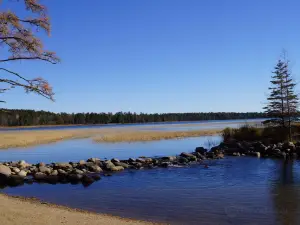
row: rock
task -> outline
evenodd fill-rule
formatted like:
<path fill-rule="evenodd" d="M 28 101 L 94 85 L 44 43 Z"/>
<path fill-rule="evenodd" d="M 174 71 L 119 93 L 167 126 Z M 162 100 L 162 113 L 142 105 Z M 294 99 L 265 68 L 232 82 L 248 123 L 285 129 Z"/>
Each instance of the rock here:
<path fill-rule="evenodd" d="M 153 162 L 153 159 L 148 157 L 143 159 L 146 161 L 144 162 L 148 164 Z"/>
<path fill-rule="evenodd" d="M 163 162 L 159 165 L 162 167 L 166 168 L 171 164 L 168 162 Z"/>
<path fill-rule="evenodd" d="M 16 173 L 19 173 L 21 170 L 19 168 L 15 167 L 14 166 L 11 170 Z"/>
<path fill-rule="evenodd" d="M 145 163 L 145 159 L 143 158 L 140 158 L 136 159 L 136 162 L 143 163 L 144 164 Z"/>
<path fill-rule="evenodd" d="M 216 155 L 216 158 L 219 159 L 224 159 L 224 154 L 222 153 L 220 153 Z"/>
<path fill-rule="evenodd" d="M 97 181 L 101 179 L 101 176 L 98 174 L 91 174 L 92 180 L 93 178 L 96 182 Z"/>
<path fill-rule="evenodd" d="M 56 169 L 72 169 L 73 168 L 71 164 L 67 163 L 55 163 L 54 165 Z"/>
<path fill-rule="evenodd" d="M 178 160 L 179 163 L 188 163 L 189 161 L 187 158 L 183 157 L 179 157 Z"/>
<path fill-rule="evenodd" d="M 93 178 L 86 175 L 83 175 L 82 179 L 82 183 L 86 184 L 90 184 L 94 182 L 94 179 Z"/>
<path fill-rule="evenodd" d="M 176 161 L 177 157 L 175 156 L 168 156 L 160 158 L 164 161 L 171 162 Z"/>
<path fill-rule="evenodd" d="M 18 163 L 21 169 L 22 168 L 24 169 L 31 166 L 31 164 L 27 163 L 23 160 L 19 161 Z"/>
<path fill-rule="evenodd" d="M 117 166 L 121 166 L 125 168 L 129 168 L 130 166 L 128 164 L 121 162 L 115 162 L 117 163 L 113 163 Z"/>
<path fill-rule="evenodd" d="M 206 158 L 205 156 L 198 152 L 195 152 L 195 156 L 200 159 L 203 160 L 207 159 Z"/>
<path fill-rule="evenodd" d="M 114 158 L 111 160 L 113 163 L 120 162 L 120 160 L 115 158 Z"/>
<path fill-rule="evenodd" d="M 37 167 L 45 167 L 47 165 L 45 163 L 41 162 L 38 164 L 37 163 Z"/>
<path fill-rule="evenodd" d="M 26 172 L 23 170 L 21 170 L 18 174 L 18 176 L 25 177 L 27 176 L 27 172 Z"/>
<path fill-rule="evenodd" d="M 120 166 L 117 166 L 113 167 L 109 170 L 114 171 L 120 171 L 124 170 L 124 167 Z"/>
<path fill-rule="evenodd" d="M 62 169 L 59 169 L 57 170 L 59 174 L 66 175 L 68 173 L 66 171 Z"/>
<path fill-rule="evenodd" d="M 58 170 L 53 170 L 51 173 L 51 175 L 56 176 L 58 175 Z"/>
<path fill-rule="evenodd" d="M 86 163 L 86 161 L 84 160 L 80 160 L 79 163 L 79 165 L 85 165 Z"/>
<path fill-rule="evenodd" d="M 110 161 L 105 161 L 104 164 L 105 169 L 110 170 L 114 167 L 116 166 Z"/>
<path fill-rule="evenodd" d="M 194 155 L 189 153 L 183 152 L 179 155 L 182 157 L 187 158 L 194 157 Z"/>
<path fill-rule="evenodd" d="M 288 142 L 284 143 L 282 147 L 284 150 L 289 149 L 293 152 L 296 150 L 296 147 L 294 143 L 292 142 Z"/>
<path fill-rule="evenodd" d="M 207 149 L 206 149 L 202 147 L 197 147 L 195 150 L 195 152 L 199 153 L 203 155 L 207 152 Z"/>
<path fill-rule="evenodd" d="M 129 158 L 128 161 L 129 162 L 131 163 L 137 161 L 133 158 Z"/>
<path fill-rule="evenodd" d="M 3 176 L 3 178 L 6 178 L 10 176 L 11 174 L 11 169 L 9 167 L 4 165 L 0 165 L 0 180 Z"/>
<path fill-rule="evenodd" d="M 96 163 L 99 161 L 102 161 L 98 158 L 91 158 L 87 160 L 87 162 L 91 162 Z"/>
<path fill-rule="evenodd" d="M 51 173 L 52 170 L 49 168 L 45 166 L 40 166 L 39 168 L 39 172 L 48 174 L 52 174 Z"/>
<path fill-rule="evenodd" d="M 240 156 L 240 153 L 239 152 L 235 152 L 231 155 L 236 156 Z"/>
<path fill-rule="evenodd" d="M 95 172 L 102 172 L 102 170 L 99 166 L 95 165 L 88 167 L 90 171 Z"/>
<path fill-rule="evenodd" d="M 84 174 L 84 172 L 83 171 L 78 169 L 75 169 L 71 172 L 74 174 Z"/>
<path fill-rule="evenodd" d="M 7 184 L 10 186 L 16 186 L 23 185 L 24 183 L 24 177 L 17 175 L 11 175 L 7 180 Z"/>
<path fill-rule="evenodd" d="M 37 180 L 45 180 L 47 176 L 46 174 L 41 172 L 38 172 L 34 174 L 34 178 Z"/>
<path fill-rule="evenodd" d="M 133 162 L 132 165 L 133 165 L 135 169 L 141 169 L 143 166 L 143 164 L 139 162 Z"/>
<path fill-rule="evenodd" d="M 81 179 L 82 181 L 83 175 L 79 174 L 69 174 L 68 176 L 68 180 L 71 182 L 79 182 Z"/>

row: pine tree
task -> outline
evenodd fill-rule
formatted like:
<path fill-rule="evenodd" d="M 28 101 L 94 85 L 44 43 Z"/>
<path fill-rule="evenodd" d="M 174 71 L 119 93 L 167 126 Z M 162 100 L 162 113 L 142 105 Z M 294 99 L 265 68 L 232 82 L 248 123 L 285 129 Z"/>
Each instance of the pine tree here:
<path fill-rule="evenodd" d="M 296 120 L 297 116 L 298 96 L 294 93 L 294 89 L 296 85 L 291 75 L 289 68 L 289 61 L 280 59 L 275 67 L 275 71 L 273 72 L 274 76 L 271 76 L 272 80 L 270 81 L 273 86 L 268 89 L 272 91 L 271 92 L 268 98 L 268 106 L 264 107 L 265 111 L 270 119 L 264 122 L 266 123 L 270 123 L 281 126 L 281 127 L 288 128 L 289 132 L 289 141 L 292 137 L 291 132 L 291 128 L 292 122 Z"/>

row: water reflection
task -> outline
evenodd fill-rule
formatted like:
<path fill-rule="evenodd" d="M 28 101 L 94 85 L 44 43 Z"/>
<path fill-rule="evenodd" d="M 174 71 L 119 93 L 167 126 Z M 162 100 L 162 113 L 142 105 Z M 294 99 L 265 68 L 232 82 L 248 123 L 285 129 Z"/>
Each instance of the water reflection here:
<path fill-rule="evenodd" d="M 300 199 L 299 172 L 296 172 L 296 170 L 299 166 L 299 163 L 294 161 L 282 161 L 275 171 L 276 171 L 277 177 L 273 185 L 272 193 L 275 212 L 276 212 L 278 223 L 284 225 L 289 225 L 300 224 Z"/>

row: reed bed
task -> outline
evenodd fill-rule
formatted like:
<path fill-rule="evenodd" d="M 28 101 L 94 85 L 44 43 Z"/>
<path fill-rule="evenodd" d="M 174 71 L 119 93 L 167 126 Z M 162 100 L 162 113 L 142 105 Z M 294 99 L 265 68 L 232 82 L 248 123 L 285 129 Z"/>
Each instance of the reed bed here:
<path fill-rule="evenodd" d="M 111 129 L 72 129 L 66 129 L 62 130 L 44 130 L 22 131 L 16 131 L 0 132 L 0 149 L 5 149 L 17 147 L 25 147 L 51 143 L 64 140 L 73 139 L 89 138 L 95 135 L 100 135 L 103 133 L 107 133 L 111 132 Z"/>
<path fill-rule="evenodd" d="M 181 131 L 152 131 L 140 130 L 136 130 L 134 131 L 130 131 L 122 132 L 124 131 L 103 134 L 103 135 L 95 137 L 92 139 L 96 142 L 104 142 L 108 143 L 125 142 L 139 142 L 154 141 L 161 140 L 174 139 L 178 139 L 190 137 L 209 136 L 215 135 L 220 133 L 222 131 L 218 130 L 203 130 Z"/>

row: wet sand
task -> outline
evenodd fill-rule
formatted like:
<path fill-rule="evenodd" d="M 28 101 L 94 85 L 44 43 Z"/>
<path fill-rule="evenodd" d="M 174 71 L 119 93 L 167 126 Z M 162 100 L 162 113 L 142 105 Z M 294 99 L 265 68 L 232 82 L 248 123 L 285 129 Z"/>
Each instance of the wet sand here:
<path fill-rule="evenodd" d="M 77 224 L 96 225 L 108 225 L 106 224 L 115 225 L 143 225 L 156 224 L 154 223 L 141 221 L 128 219 L 102 214 L 98 214 L 80 210 L 72 209 L 65 207 L 47 203 L 42 202 L 36 199 L 19 197 L 14 197 L 0 194 L 0 212 L 1 224 L 6 225 L 53 225 L 62 224 L 73 225 Z"/>

